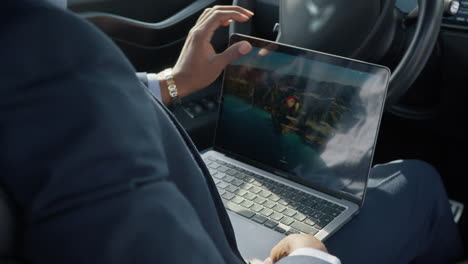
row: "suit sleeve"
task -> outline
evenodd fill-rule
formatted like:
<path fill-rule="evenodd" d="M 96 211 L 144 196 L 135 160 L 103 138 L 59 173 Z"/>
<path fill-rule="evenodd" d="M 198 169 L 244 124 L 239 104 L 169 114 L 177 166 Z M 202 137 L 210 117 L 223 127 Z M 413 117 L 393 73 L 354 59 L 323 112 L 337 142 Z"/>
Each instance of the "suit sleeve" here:
<path fill-rule="evenodd" d="M 0 102 L 2 108 L 0 142 L 1 183 L 19 206 L 23 225 L 21 249 L 23 257 L 28 263 L 108 264 L 125 263 L 153 264 L 158 263 L 226 263 L 201 223 L 198 214 L 170 178 L 170 172 L 166 165 L 165 144 L 169 139 L 160 138 L 162 128 L 160 115 L 137 79 L 134 70 L 110 41 L 96 40 L 97 31 L 93 33 L 85 23 L 53 9 L 29 8 L 12 15 L 6 26 L 18 24 L 14 35 L 7 34 L 0 38 L 4 48 L 0 53 L 4 64 Z M 22 35 L 35 40 L 35 49 L 31 49 L 27 41 L 21 42 Z M 231 259 L 229 263 L 240 263 L 241 260 Z"/>
<path fill-rule="evenodd" d="M 150 92 L 159 100 L 162 102 L 161 88 L 156 74 L 153 73 L 139 72 L 135 74 L 137 75 L 137 77 L 143 85 L 147 87 Z"/>

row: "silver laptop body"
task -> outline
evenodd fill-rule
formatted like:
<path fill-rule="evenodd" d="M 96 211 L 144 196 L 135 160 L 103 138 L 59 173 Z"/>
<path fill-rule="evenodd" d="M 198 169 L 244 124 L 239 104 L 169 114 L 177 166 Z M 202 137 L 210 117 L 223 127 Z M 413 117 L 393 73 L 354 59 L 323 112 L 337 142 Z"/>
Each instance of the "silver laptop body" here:
<path fill-rule="evenodd" d="M 234 33 L 231 37 L 231 44 L 243 40 L 249 40 L 255 48 L 250 54 L 228 66 L 225 72 L 221 103 L 214 148 L 201 154 L 217 186 L 233 225 L 240 251 L 245 259 L 257 258 L 262 260 L 269 256 L 270 251 L 284 236 L 295 233 L 308 233 L 324 241 L 358 213 L 363 201 L 388 84 L 389 70 L 383 67 L 330 55 L 266 41 Z M 314 153 L 314 165 L 308 164 L 307 156 L 300 153 Z M 329 132 L 330 122 L 340 123 L 336 131 Z M 341 103 L 346 104 L 348 99 L 356 104 L 336 107 Z M 346 89 L 352 90 L 355 95 L 343 94 Z M 310 117 L 320 112 L 322 117 L 314 119 Z M 350 158 L 359 156 L 356 162 L 348 162 Z M 348 115 L 345 109 L 357 109 Z M 340 120 L 354 120 L 343 125 Z M 248 89 L 250 82 L 257 83 Z M 343 145 L 346 140 L 353 143 Z M 337 120 L 335 112 L 341 115 Z M 357 171 L 357 176 L 349 176 Z"/>

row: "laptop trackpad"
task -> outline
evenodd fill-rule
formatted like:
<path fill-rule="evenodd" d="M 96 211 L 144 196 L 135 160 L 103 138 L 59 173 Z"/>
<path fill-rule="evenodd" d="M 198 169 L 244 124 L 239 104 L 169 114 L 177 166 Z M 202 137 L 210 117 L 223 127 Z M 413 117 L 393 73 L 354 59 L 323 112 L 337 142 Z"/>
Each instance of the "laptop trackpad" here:
<path fill-rule="evenodd" d="M 273 230 L 263 226 L 229 211 L 228 212 L 230 218 L 235 232 L 238 248 L 244 259 L 249 260 L 257 258 L 262 261 L 269 256 L 271 250 L 279 241 L 285 237 L 285 236 Z"/>

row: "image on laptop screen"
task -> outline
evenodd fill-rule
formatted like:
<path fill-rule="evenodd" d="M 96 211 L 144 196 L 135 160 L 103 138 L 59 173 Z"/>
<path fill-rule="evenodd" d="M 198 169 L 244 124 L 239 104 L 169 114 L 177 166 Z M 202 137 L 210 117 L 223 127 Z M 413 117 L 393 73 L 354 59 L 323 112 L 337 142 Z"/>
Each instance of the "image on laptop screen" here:
<path fill-rule="evenodd" d="M 308 51 L 298 51 L 291 47 L 252 41 L 254 48 L 249 54 L 234 62 L 226 68 L 223 87 L 223 101 L 216 134 L 215 146 L 235 155 L 266 165 L 270 168 L 283 172 L 307 185 L 350 195 L 359 199 L 363 198 L 384 102 L 388 80 L 388 70 L 372 65 Z"/>

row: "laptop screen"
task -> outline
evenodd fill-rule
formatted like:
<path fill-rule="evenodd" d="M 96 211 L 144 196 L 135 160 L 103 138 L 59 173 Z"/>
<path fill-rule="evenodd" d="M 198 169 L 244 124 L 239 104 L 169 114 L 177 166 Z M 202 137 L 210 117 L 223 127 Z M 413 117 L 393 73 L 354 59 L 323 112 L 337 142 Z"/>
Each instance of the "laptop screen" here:
<path fill-rule="evenodd" d="M 253 165 L 300 183 L 323 191 L 348 195 L 362 201 L 364 196 L 385 99 L 389 75 L 389 70 L 383 67 L 320 53 L 264 41 L 240 35 L 232 35 L 231 43 L 246 39 L 253 45 L 253 50 L 247 55 L 229 65 L 225 71 L 221 109 L 215 139 L 215 148 Z"/>

